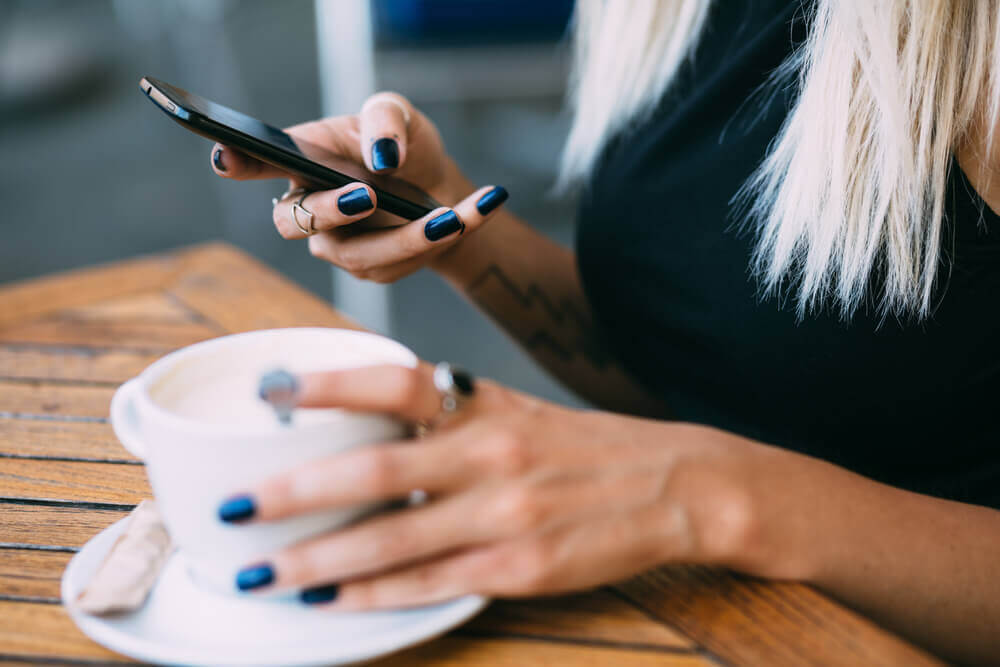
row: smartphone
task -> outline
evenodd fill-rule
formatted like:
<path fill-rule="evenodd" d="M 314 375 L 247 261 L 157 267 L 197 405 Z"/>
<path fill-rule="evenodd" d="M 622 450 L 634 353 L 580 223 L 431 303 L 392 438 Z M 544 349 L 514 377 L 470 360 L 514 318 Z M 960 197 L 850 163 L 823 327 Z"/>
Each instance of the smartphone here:
<path fill-rule="evenodd" d="M 372 187 L 376 195 L 378 208 L 407 220 L 413 220 L 424 216 L 441 205 L 419 188 L 401 179 L 372 173 L 360 165 L 254 118 L 151 77 L 143 77 L 140 82 L 140 88 L 152 102 L 184 127 L 204 137 L 232 147 L 297 177 L 313 189 L 333 189 L 354 182 L 362 182 Z"/>

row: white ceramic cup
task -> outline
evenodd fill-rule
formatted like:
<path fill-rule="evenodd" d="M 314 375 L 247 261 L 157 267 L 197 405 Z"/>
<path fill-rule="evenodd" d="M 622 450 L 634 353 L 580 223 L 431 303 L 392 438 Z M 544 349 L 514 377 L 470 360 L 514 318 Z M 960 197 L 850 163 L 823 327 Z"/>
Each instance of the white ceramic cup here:
<path fill-rule="evenodd" d="M 218 338 L 182 348 L 156 361 L 135 378 L 122 385 L 111 400 L 111 424 L 122 445 L 145 462 L 156 502 L 168 529 L 197 582 L 216 591 L 235 592 L 236 571 L 281 548 L 342 525 L 377 508 L 369 506 L 330 510 L 275 522 L 234 525 L 223 523 L 216 514 L 221 501 L 281 471 L 355 447 L 407 437 L 407 425 L 385 415 L 361 414 L 332 409 L 295 410 L 291 425 L 281 425 L 270 407 L 257 397 L 259 375 L 279 367 L 295 374 L 389 363 L 415 368 L 418 358 L 400 343 L 372 334 L 340 329 L 296 328 L 257 331 Z"/>

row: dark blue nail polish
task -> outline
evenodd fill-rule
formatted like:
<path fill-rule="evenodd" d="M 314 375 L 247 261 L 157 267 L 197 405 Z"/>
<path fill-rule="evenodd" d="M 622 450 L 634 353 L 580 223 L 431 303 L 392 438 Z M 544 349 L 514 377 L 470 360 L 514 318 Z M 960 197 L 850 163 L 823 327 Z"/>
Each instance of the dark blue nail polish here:
<path fill-rule="evenodd" d="M 371 210 L 374 206 L 366 188 L 359 188 L 342 195 L 338 198 L 337 203 L 338 208 L 344 215 L 351 216 L 359 214 Z"/>
<path fill-rule="evenodd" d="M 221 520 L 228 523 L 232 523 L 244 521 L 253 517 L 255 513 L 255 506 L 252 497 L 245 495 L 240 495 L 228 499 L 221 504 L 218 509 L 218 515 Z"/>
<path fill-rule="evenodd" d="M 228 171 L 222 161 L 222 148 L 216 148 L 212 155 L 212 160 L 213 164 L 218 171 L 223 172 Z"/>
<path fill-rule="evenodd" d="M 274 580 L 274 570 L 269 564 L 261 564 L 241 569 L 236 576 L 236 585 L 239 590 L 244 591 L 255 589 L 271 584 Z"/>
<path fill-rule="evenodd" d="M 399 150 L 397 142 L 390 138 L 381 138 L 374 142 L 372 146 L 372 164 L 375 171 L 379 171 L 398 167 L 399 163 Z"/>
<path fill-rule="evenodd" d="M 327 603 L 335 600 L 339 592 L 339 587 L 336 583 L 329 585 L 317 587 L 304 590 L 300 593 L 300 598 L 303 603 L 308 604 L 318 604 Z"/>
<path fill-rule="evenodd" d="M 464 229 L 464 225 L 453 211 L 450 210 L 432 219 L 425 224 L 424 232 L 427 239 L 431 241 L 437 241 L 457 231 Z"/>
<path fill-rule="evenodd" d="M 486 215 L 496 209 L 508 199 L 509 194 L 504 187 L 497 186 L 482 196 L 476 203 L 476 208 L 481 215 Z"/>

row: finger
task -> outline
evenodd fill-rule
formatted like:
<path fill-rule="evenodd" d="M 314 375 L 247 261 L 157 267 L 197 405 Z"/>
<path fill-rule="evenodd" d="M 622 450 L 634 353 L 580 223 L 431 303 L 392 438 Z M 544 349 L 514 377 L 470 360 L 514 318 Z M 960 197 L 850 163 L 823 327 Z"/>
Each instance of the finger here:
<path fill-rule="evenodd" d="M 216 174 L 225 178 L 237 180 L 287 178 L 289 174 L 249 156 L 235 148 L 224 146 L 218 143 L 213 146 L 211 154 L 211 165 Z"/>
<path fill-rule="evenodd" d="M 548 532 L 474 547 L 369 577 L 345 581 L 338 587 L 331 578 L 323 585 L 303 591 L 300 598 L 307 603 L 331 603 L 329 609 L 339 611 L 360 611 L 401 608 L 431 604 L 469 594 L 503 597 L 515 597 L 562 593 L 620 580 L 664 563 L 683 559 L 685 553 L 676 545 L 676 534 L 683 531 L 657 507 L 635 515 L 609 513 L 599 521 L 571 524 Z"/>
<path fill-rule="evenodd" d="M 386 364 L 325 372 L 303 374 L 299 379 L 300 385 L 296 405 L 307 408 L 336 407 L 363 412 L 390 414 L 408 421 L 426 421 L 437 415 L 441 408 L 439 394 L 433 383 L 433 367 L 428 364 L 419 364 L 416 368 Z"/>
<path fill-rule="evenodd" d="M 408 121 L 416 113 L 409 101 L 401 95 L 390 92 L 380 92 L 370 97 L 363 105 L 359 114 L 362 153 L 367 167 L 373 172 L 387 172 L 403 165 L 406 157 Z"/>
<path fill-rule="evenodd" d="M 366 217 L 374 211 L 377 204 L 375 192 L 371 187 L 361 183 L 353 183 L 333 190 L 307 193 L 304 199 L 301 195 L 283 199 L 273 208 L 273 219 L 275 226 L 282 237 L 289 240 L 306 238 L 316 233 L 351 223 Z"/>
<path fill-rule="evenodd" d="M 343 581 L 386 571 L 483 541 L 489 527 L 470 520 L 476 513 L 477 501 L 483 494 L 478 490 L 470 490 L 464 493 L 391 513 L 381 514 L 332 533 L 298 543 L 274 555 L 270 560 L 276 589 L 302 589 L 332 581 Z"/>
<path fill-rule="evenodd" d="M 434 604 L 484 590 L 486 583 L 496 576 L 495 568 L 499 562 L 491 546 L 472 548 L 399 569 L 393 572 L 338 584 L 324 584 L 304 590 L 300 593 L 300 599 L 307 604 L 322 605 L 330 609 L 342 612 L 382 609 L 394 609 Z"/>
<path fill-rule="evenodd" d="M 507 190 L 498 186 L 488 186 L 479 189 L 464 199 L 452 209 L 439 208 L 423 218 L 399 227 L 374 230 L 364 233 L 347 236 L 325 236 L 310 242 L 310 250 L 314 255 L 354 273 L 369 271 L 376 268 L 399 263 L 455 242 L 467 231 L 474 231 L 487 222 L 508 197 Z"/>
<path fill-rule="evenodd" d="M 358 448 L 301 466 L 277 475 L 231 499 L 237 507 L 253 506 L 252 512 L 236 516 L 228 509 L 221 512 L 231 522 L 244 522 L 250 519 L 268 521 L 320 510 L 404 498 L 417 488 L 430 493 L 442 493 L 469 486 L 481 480 L 506 474 L 508 470 L 502 456 L 491 446 L 489 437 L 472 425 L 464 425 L 434 434 L 418 441 L 405 441 Z M 509 527 L 520 519 L 516 514 L 525 503 L 505 496 L 502 503 L 492 503 L 489 511 L 496 514 L 496 523 Z"/>

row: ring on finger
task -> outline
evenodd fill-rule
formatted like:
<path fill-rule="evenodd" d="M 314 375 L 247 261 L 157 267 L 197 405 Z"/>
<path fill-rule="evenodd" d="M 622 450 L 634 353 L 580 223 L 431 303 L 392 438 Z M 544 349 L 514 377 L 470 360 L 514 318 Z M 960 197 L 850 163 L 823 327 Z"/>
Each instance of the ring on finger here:
<path fill-rule="evenodd" d="M 440 412 L 433 418 L 420 421 L 415 424 L 415 435 L 419 438 L 426 436 L 437 426 L 455 414 L 475 393 L 475 381 L 471 374 L 446 362 L 440 362 L 435 367 L 432 374 L 432 382 L 440 397 Z"/>
<path fill-rule="evenodd" d="M 435 387 L 441 395 L 441 409 L 442 415 L 449 415 L 458 411 L 475 393 L 475 385 L 473 377 L 469 373 L 446 362 L 441 362 L 435 366 L 433 374 L 433 382 Z"/>
<path fill-rule="evenodd" d="M 279 197 L 272 197 L 272 206 L 277 206 L 277 204 L 283 201 L 289 197 L 301 194 L 306 192 L 306 189 L 303 187 L 295 187 L 287 190 Z"/>
<path fill-rule="evenodd" d="M 302 232 L 308 236 L 316 233 L 314 222 L 314 214 L 303 206 L 303 202 L 312 192 L 304 192 L 298 201 L 294 203 L 292 209 L 293 219 L 296 225 Z M 301 211 L 308 219 L 308 229 L 301 223 L 298 216 Z"/>

